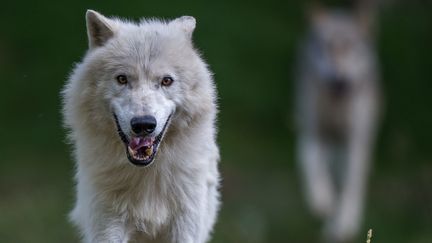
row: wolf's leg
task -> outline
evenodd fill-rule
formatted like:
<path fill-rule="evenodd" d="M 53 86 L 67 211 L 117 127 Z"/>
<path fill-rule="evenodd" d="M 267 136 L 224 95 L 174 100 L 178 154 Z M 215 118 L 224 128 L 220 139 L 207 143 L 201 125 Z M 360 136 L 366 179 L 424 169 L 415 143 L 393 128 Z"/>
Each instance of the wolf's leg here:
<path fill-rule="evenodd" d="M 169 243 L 203 243 L 208 241 L 209 235 L 210 232 L 215 220 L 219 202 L 218 201 L 218 193 L 216 189 L 216 185 L 209 187 L 206 185 L 201 185 L 200 188 L 195 188 L 195 191 L 191 190 L 189 192 L 190 194 L 183 203 L 180 214 L 176 215 L 172 222 L 169 239 Z"/>
<path fill-rule="evenodd" d="M 300 167 L 302 174 L 304 189 L 306 194 L 306 198 L 311 208 L 313 213 L 320 217 L 325 218 L 331 214 L 334 207 L 335 191 L 331 176 L 328 160 L 329 152 L 324 144 L 320 141 L 318 137 L 310 134 L 306 135 L 302 134 L 299 139 L 298 151 Z"/>
<path fill-rule="evenodd" d="M 192 208 L 187 208 L 182 210 L 181 214 L 175 217 L 171 227 L 169 238 L 168 242 L 173 243 L 204 243 L 201 239 L 200 232 L 200 227 L 202 227 L 202 223 L 200 219 L 200 213 L 202 213 L 202 207 L 199 205 L 195 205 L 198 207 L 194 209 L 196 210 L 192 210 Z"/>
<path fill-rule="evenodd" d="M 201 216 L 204 223 L 204 227 L 201 227 L 201 242 L 208 242 L 210 238 L 210 235 L 214 226 L 215 222 L 216 222 L 217 214 L 219 210 L 220 203 L 219 199 L 220 195 L 218 189 L 219 180 L 218 178 L 215 180 L 208 181 L 207 186 L 206 208 L 205 211 Z"/>
<path fill-rule="evenodd" d="M 365 198 L 366 188 L 369 171 L 370 156 L 372 145 L 372 140 L 375 119 L 374 115 L 371 111 L 374 107 L 366 102 L 357 102 L 354 107 L 352 121 L 353 125 L 347 147 L 347 152 L 346 159 L 347 165 L 342 184 L 342 189 L 337 209 L 334 220 L 327 227 L 329 236 L 334 239 L 333 242 L 340 242 L 351 239 L 356 235 L 361 223 Z M 363 99 L 369 101 L 373 99 Z"/>
<path fill-rule="evenodd" d="M 84 242 L 93 243 L 107 242 L 108 243 L 127 243 L 129 240 L 129 233 L 126 231 L 125 226 L 114 220 L 104 219 L 100 219 L 102 222 L 96 223 L 88 228 L 92 230 L 87 231 L 84 236 Z"/>
<path fill-rule="evenodd" d="M 129 239 L 129 232 L 127 232 L 125 222 L 118 218 L 110 217 L 102 212 L 100 209 L 94 210 L 87 210 L 87 209 L 80 211 L 76 208 L 75 208 L 71 215 L 73 221 L 80 229 L 82 236 L 82 241 L 86 243 L 97 243 L 101 242 L 118 243 L 127 243 Z"/>
<path fill-rule="evenodd" d="M 359 141 L 352 141 L 349 146 L 348 163 L 339 203 L 335 213 L 335 217 L 331 223 L 327 226 L 331 238 L 342 241 L 347 240 L 355 236 L 360 225 L 362 215 L 364 198 L 368 167 L 367 151 L 364 144 Z"/>

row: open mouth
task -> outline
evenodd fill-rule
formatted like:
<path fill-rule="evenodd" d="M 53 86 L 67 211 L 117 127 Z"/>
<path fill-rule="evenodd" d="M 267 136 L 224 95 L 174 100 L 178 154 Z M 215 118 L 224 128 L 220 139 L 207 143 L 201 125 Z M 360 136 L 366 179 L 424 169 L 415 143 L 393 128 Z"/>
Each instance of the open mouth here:
<path fill-rule="evenodd" d="M 167 127 L 171 118 L 172 113 L 168 117 L 161 132 L 156 136 L 149 135 L 145 136 L 135 136 L 128 139 L 124 132 L 122 130 L 119 124 L 117 116 L 114 113 L 114 118 L 117 126 L 117 130 L 119 135 L 121 139 L 124 143 L 126 147 L 126 151 L 127 157 L 132 164 L 139 166 L 147 166 L 153 162 L 158 151 L 159 145 L 162 140 Z"/>

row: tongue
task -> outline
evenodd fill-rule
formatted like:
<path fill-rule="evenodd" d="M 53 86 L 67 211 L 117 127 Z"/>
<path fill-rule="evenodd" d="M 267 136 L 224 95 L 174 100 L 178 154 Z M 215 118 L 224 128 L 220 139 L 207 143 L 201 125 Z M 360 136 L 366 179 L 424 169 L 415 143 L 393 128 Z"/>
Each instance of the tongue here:
<path fill-rule="evenodd" d="M 129 147 L 134 150 L 137 150 L 144 147 L 150 147 L 152 145 L 153 141 L 153 139 L 149 137 L 144 138 L 142 137 L 136 137 L 132 138 L 129 144 Z"/>

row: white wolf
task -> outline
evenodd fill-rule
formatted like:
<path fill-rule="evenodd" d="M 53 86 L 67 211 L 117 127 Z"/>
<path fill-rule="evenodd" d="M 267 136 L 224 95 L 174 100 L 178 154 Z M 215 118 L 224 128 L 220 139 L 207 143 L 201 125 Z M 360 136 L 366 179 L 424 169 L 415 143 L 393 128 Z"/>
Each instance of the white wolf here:
<path fill-rule="evenodd" d="M 377 120 L 379 101 L 378 92 L 378 67 L 370 28 L 372 15 L 367 8 L 361 6 L 356 14 L 334 10 L 328 10 L 318 7 L 311 11 L 311 30 L 300 50 L 299 73 L 297 80 L 297 123 L 299 127 L 298 142 L 298 157 L 308 203 L 315 214 L 325 220 L 325 235 L 329 242 L 341 242 L 353 239 L 360 225 L 371 154 Z"/>
<path fill-rule="evenodd" d="M 193 46 L 191 38 L 195 25 L 195 18 L 186 16 L 167 22 L 154 19 L 134 23 L 118 19 L 105 17 L 89 9 L 86 14 L 89 48 L 81 63 L 77 64 L 62 93 L 64 105 L 63 109 L 65 126 L 70 130 L 70 139 L 75 149 L 74 153 L 77 164 L 77 202 L 69 217 L 81 231 L 84 242 L 154 242 L 200 243 L 208 241 L 219 207 L 219 174 L 218 170 L 219 152 L 215 140 L 216 135 L 215 120 L 217 112 L 215 88 L 210 71 Z"/>

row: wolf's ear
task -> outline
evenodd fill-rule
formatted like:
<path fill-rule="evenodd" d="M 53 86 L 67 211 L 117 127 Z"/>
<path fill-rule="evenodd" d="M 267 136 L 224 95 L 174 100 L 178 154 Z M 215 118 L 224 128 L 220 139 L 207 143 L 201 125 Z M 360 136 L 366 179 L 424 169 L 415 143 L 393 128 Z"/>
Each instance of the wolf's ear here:
<path fill-rule="evenodd" d="M 358 2 L 355 7 L 355 11 L 357 23 L 365 37 L 372 37 L 374 36 L 376 31 L 377 31 L 377 27 L 375 23 L 377 20 L 377 9 L 378 7 L 376 1 L 369 1 L 363 0 L 365 1 L 358 1 Z"/>
<path fill-rule="evenodd" d="M 324 6 L 317 2 L 311 2 L 306 8 L 306 13 L 307 19 L 310 25 L 319 26 L 322 21 L 326 18 L 327 14 L 327 12 Z"/>
<path fill-rule="evenodd" d="M 190 16 L 183 16 L 173 20 L 170 24 L 172 24 L 178 26 L 181 30 L 185 32 L 189 38 L 191 37 L 194 30 L 196 26 L 196 21 L 194 17 Z"/>
<path fill-rule="evenodd" d="M 114 35 L 113 27 L 110 23 L 110 20 L 105 17 L 97 12 L 92 10 L 87 10 L 86 15 L 86 21 L 89 46 L 90 49 L 97 47 L 102 46 Z"/>

